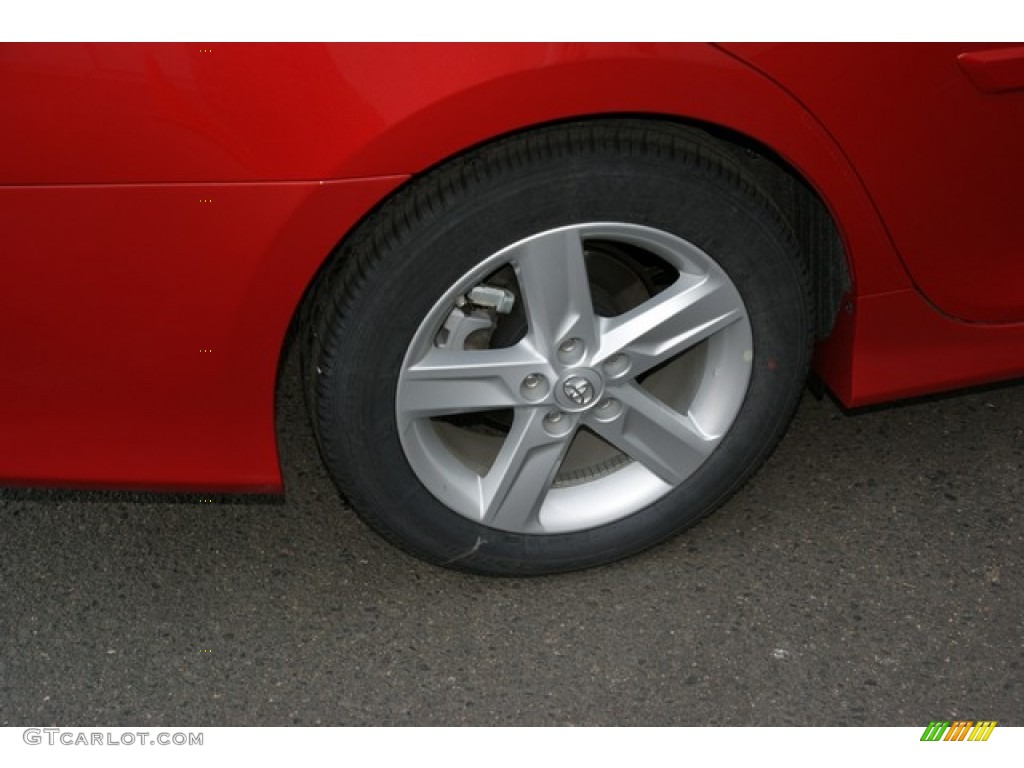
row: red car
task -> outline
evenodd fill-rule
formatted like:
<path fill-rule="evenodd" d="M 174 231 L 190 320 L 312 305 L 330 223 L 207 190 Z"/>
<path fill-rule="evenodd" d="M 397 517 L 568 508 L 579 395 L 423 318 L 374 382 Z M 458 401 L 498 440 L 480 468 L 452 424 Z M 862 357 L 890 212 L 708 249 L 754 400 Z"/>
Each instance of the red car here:
<path fill-rule="evenodd" d="M 3 300 L 0 305 L 0 483 L 10 486 L 281 492 L 273 397 L 285 346 L 300 345 L 309 406 L 322 455 L 341 492 L 374 530 L 431 562 L 479 572 L 532 575 L 590 566 L 637 552 L 685 528 L 722 503 L 759 465 L 782 435 L 811 367 L 844 405 L 855 406 L 1024 374 L 1024 47 L 971 45 L 562 44 L 454 45 L 27 45 L 0 46 L 0 221 Z"/>

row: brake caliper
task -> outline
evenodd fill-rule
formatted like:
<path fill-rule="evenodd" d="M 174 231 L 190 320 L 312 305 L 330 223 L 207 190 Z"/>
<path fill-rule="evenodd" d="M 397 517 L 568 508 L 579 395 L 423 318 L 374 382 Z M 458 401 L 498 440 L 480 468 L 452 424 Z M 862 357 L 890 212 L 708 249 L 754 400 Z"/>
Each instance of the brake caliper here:
<path fill-rule="evenodd" d="M 506 288 L 483 285 L 478 285 L 456 299 L 455 306 L 449 314 L 435 341 L 438 347 L 457 350 L 474 349 L 488 349 L 497 321 L 497 315 L 509 315 L 515 304 L 515 294 Z"/>

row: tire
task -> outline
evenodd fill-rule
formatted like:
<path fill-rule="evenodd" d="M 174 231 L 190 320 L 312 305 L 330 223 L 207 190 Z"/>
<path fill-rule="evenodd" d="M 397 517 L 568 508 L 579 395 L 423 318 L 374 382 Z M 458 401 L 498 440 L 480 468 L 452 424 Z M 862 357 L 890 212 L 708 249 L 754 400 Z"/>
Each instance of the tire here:
<path fill-rule="evenodd" d="M 654 121 L 612 120 L 549 127 L 495 142 L 418 178 L 371 216 L 346 242 L 319 290 L 306 357 L 313 415 L 323 458 L 341 493 L 372 528 L 410 553 L 440 565 L 487 574 L 528 575 L 574 570 L 613 561 L 664 541 L 720 506 L 765 459 L 785 430 L 806 381 L 811 337 L 807 278 L 790 230 L 769 198 L 704 133 Z"/>

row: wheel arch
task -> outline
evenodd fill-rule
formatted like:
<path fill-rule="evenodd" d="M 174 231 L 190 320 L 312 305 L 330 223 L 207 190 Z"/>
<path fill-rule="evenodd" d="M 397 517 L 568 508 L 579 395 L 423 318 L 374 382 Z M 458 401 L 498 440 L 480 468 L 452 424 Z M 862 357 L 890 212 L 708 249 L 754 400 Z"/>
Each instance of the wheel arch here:
<path fill-rule="evenodd" d="M 736 160 L 748 164 L 754 153 L 772 170 L 749 168 L 781 199 L 793 194 L 779 183 L 784 175 L 797 180 L 813 195 L 800 198 L 827 213 L 841 243 L 853 292 L 863 294 L 908 288 L 910 283 L 872 201 L 857 172 L 825 126 L 788 91 L 752 66 L 711 44 L 656 44 L 628 45 L 554 44 L 500 47 L 497 64 L 481 47 L 458 48 L 445 54 L 458 56 L 449 71 L 437 73 L 437 52 L 425 45 L 404 49 L 395 75 L 412 77 L 411 69 L 426 68 L 422 90 L 410 103 L 402 103 L 364 143 L 346 139 L 331 170 L 332 178 L 349 178 L 390 173 L 415 178 L 485 144 L 516 134 L 561 122 L 628 117 L 656 118 L 705 130 L 725 146 L 741 149 Z"/>
<path fill-rule="evenodd" d="M 308 323 L 318 292 L 340 260 L 345 246 L 376 213 L 421 178 L 461 157 L 489 144 L 517 135 L 555 126 L 580 122 L 639 119 L 658 120 L 685 130 L 699 130 L 707 134 L 760 184 L 764 193 L 773 201 L 792 229 L 808 266 L 813 290 L 814 326 L 817 339 L 825 338 L 831 330 L 843 296 L 852 290 L 852 266 L 836 218 L 825 201 L 805 177 L 776 153 L 751 137 L 723 127 L 669 114 L 633 113 L 601 113 L 584 115 L 532 125 L 493 137 L 436 160 L 385 195 L 342 235 L 310 278 L 306 288 L 294 309 L 278 355 L 277 389 L 280 385 L 285 362 L 296 340 Z"/>

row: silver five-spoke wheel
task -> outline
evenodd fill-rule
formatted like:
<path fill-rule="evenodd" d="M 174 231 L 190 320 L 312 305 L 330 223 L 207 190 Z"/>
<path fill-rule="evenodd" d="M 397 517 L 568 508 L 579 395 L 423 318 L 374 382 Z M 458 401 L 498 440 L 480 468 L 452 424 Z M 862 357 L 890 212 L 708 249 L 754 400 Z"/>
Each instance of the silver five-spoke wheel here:
<path fill-rule="evenodd" d="M 706 254 L 687 241 L 663 231 L 628 223 L 590 223 L 548 230 L 508 246 L 465 275 L 435 305 L 416 332 L 402 366 L 397 388 L 396 413 L 402 446 L 414 473 L 438 500 L 469 519 L 494 528 L 519 533 L 561 533 L 587 529 L 625 517 L 659 499 L 688 478 L 709 456 L 737 416 L 748 386 L 752 356 L 751 330 L 741 296 L 725 272 Z M 512 310 L 521 303 L 520 321 L 511 334 L 501 324 L 516 325 Z"/>

